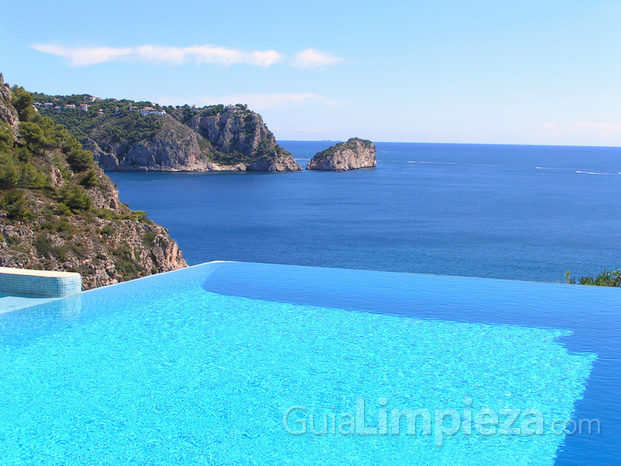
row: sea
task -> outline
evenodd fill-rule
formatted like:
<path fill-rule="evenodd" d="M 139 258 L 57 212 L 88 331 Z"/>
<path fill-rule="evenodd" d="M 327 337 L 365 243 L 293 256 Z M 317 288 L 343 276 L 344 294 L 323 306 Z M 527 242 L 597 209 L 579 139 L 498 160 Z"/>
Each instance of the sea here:
<path fill-rule="evenodd" d="M 377 142 L 377 168 L 341 172 L 247 173 L 157 173 L 107 172 L 119 189 L 121 200 L 135 210 L 146 210 L 150 218 L 168 229 L 190 265 L 217 260 L 285 264 L 564 283 L 567 270 L 573 278 L 621 268 L 621 147 L 596 147 L 407 143 Z M 278 141 L 304 167 L 316 152 L 333 145 L 336 141 Z"/>

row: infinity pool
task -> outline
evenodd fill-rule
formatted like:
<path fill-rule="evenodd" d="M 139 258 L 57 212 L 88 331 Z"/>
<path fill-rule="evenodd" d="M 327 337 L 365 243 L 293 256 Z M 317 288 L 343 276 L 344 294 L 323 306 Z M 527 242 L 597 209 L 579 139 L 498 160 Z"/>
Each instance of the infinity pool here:
<path fill-rule="evenodd" d="M 6 464 L 454 464 L 608 464 L 620 461 L 620 368 L 621 290 L 537 283 L 227 262 L 205 264 L 105 288 L 0 315 L 0 463 Z"/>

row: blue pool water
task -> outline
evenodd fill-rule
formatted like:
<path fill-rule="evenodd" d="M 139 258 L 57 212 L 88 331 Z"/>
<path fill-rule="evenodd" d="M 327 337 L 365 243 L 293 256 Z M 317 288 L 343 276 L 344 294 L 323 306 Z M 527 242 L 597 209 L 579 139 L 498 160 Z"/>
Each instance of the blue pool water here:
<path fill-rule="evenodd" d="M 145 210 L 153 220 L 167 227 L 190 265 L 217 260 L 227 260 L 511 279 L 553 282 L 563 281 L 566 270 L 577 276 L 620 268 L 618 246 L 621 242 L 621 205 L 616 201 L 621 191 L 621 148 L 393 143 L 379 142 L 377 168 L 341 173 L 308 171 L 284 174 L 247 173 L 233 174 L 108 173 L 118 185 L 121 199 L 134 209 Z M 304 165 L 315 152 L 330 146 L 332 142 L 282 141 L 282 145 Z"/>
<path fill-rule="evenodd" d="M 211 263 L 92 291 L 39 306 L 0 315 L 0 450 L 3 464 L 504 464 L 608 464 L 619 461 L 620 373 L 621 290 L 538 283 L 242 263 Z M 416 434 L 408 435 L 404 419 L 399 431 L 383 435 L 382 414 L 408 409 L 428 411 L 432 419 L 430 435 L 420 417 Z M 482 431 L 480 422 L 467 433 L 467 417 L 500 415 L 507 409 L 516 414 L 515 424 L 524 434 Z M 599 419 L 602 433 L 566 435 L 552 433 L 553 420 Z M 542 417 L 543 434 L 526 434 L 535 412 Z M 364 419 L 363 429 L 377 429 L 377 435 L 361 435 L 358 426 L 348 429 L 351 418 Z M 461 429 L 450 434 L 454 419 L 459 419 Z M 436 410 L 457 415 L 436 418 Z M 359 404 L 365 403 L 364 417 L 360 417 Z"/>

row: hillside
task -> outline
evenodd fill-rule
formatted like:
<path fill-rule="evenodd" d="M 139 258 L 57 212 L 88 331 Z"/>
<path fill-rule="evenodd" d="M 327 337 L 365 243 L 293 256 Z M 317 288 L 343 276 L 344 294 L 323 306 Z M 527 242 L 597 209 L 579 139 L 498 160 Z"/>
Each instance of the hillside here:
<path fill-rule="evenodd" d="M 199 108 L 187 106 L 164 107 L 146 102 L 135 102 L 130 100 L 100 99 L 88 95 L 54 96 L 35 94 L 35 105 L 39 112 L 65 127 L 88 149 L 92 151 L 97 165 L 105 170 L 144 171 L 267 171 L 272 172 L 297 171 L 302 169 L 291 155 L 277 144 L 274 136 L 265 125 L 260 115 L 247 109 L 244 105 L 225 106 L 218 105 Z"/>
<path fill-rule="evenodd" d="M 0 266 L 78 272 L 82 274 L 84 290 L 187 266 L 177 245 L 170 237 L 167 230 L 149 220 L 144 212 L 133 211 L 119 200 L 117 187 L 94 163 L 91 152 L 84 150 L 76 138 L 63 127 L 37 112 L 32 104 L 33 96 L 22 88 L 5 84 L 0 73 Z"/>

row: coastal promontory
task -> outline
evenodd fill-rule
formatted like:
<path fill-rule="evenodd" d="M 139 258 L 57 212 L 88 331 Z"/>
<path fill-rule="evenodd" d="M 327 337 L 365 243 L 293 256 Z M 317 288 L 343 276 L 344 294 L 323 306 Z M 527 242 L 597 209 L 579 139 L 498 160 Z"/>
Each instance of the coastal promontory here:
<path fill-rule="evenodd" d="M 345 142 L 341 142 L 322 151 L 317 153 L 307 164 L 306 169 L 311 170 L 334 171 L 344 171 L 365 168 L 371 168 L 377 166 L 376 157 L 376 147 L 371 141 L 357 138 L 352 138 Z"/>
<path fill-rule="evenodd" d="M 63 125 L 83 144 L 84 148 L 92 151 L 95 161 L 101 169 L 113 171 L 182 171 L 195 172 L 218 171 L 258 171 L 275 172 L 298 171 L 302 169 L 291 154 L 278 145 L 273 134 L 267 127 L 259 114 L 248 109 L 246 105 L 174 106 L 162 106 L 149 102 L 137 102 L 129 100 L 102 99 L 88 95 L 54 96 L 43 94 L 35 94 L 35 106 L 40 113 Z"/>

